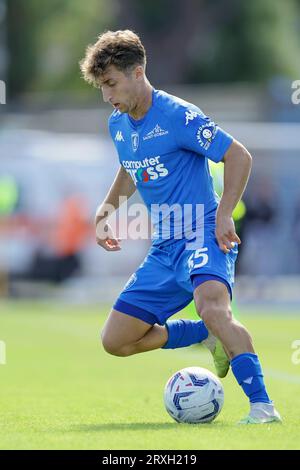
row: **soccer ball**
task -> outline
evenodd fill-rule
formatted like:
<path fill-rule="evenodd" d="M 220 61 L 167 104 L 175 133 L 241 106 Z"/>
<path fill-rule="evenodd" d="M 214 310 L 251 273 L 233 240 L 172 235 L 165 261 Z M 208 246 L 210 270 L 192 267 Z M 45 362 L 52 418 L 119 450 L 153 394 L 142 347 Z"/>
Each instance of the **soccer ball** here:
<path fill-rule="evenodd" d="M 207 423 L 213 421 L 220 412 L 224 402 L 224 392 L 223 387 L 219 379 L 211 372 L 203 368 L 197 367 L 189 367 L 176 372 L 168 381 L 164 390 L 164 401 L 166 409 L 170 415 L 175 421 L 183 423 Z"/>

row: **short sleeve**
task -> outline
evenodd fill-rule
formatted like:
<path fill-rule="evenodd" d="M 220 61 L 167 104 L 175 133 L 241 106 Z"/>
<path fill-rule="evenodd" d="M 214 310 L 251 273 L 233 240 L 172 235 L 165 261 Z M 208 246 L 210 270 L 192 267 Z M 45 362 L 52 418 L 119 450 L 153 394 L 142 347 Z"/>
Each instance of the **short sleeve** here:
<path fill-rule="evenodd" d="M 217 163 L 221 161 L 233 141 L 233 137 L 223 130 L 208 117 L 203 114 L 197 107 L 186 108 L 182 106 L 176 112 L 176 116 L 174 120 L 174 124 L 177 141 L 180 147 L 194 152 L 204 156 Z"/>

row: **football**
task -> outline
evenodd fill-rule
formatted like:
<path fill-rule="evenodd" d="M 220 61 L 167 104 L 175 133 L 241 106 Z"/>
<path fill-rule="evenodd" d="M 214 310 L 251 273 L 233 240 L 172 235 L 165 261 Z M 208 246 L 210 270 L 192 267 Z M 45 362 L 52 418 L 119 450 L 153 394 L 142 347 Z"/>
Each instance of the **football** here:
<path fill-rule="evenodd" d="M 164 402 L 167 411 L 174 420 L 181 423 L 207 423 L 213 421 L 218 415 L 223 407 L 224 399 L 224 392 L 223 387 L 219 379 L 211 372 L 203 368 L 197 367 L 189 367 L 181 370 L 172 375 L 165 386 L 164 393 Z"/>

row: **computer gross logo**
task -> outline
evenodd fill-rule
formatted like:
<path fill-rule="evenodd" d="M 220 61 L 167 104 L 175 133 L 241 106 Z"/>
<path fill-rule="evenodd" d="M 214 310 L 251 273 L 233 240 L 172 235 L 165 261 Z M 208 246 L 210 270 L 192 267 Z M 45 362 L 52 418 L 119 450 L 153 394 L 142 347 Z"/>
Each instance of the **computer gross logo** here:
<path fill-rule="evenodd" d="M 168 175 L 168 171 L 165 167 L 163 163 L 160 163 L 160 156 L 155 157 L 147 158 L 141 161 L 126 160 L 122 162 L 123 166 L 130 175 L 135 183 L 141 182 L 145 183 L 151 181 L 157 180 L 161 177 L 164 177 Z"/>

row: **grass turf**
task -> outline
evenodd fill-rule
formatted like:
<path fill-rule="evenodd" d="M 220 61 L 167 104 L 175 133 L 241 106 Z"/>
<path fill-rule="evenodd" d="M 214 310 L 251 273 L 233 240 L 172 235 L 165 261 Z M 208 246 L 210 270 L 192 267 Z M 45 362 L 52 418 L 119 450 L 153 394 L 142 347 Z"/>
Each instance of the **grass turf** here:
<path fill-rule="evenodd" d="M 163 403 L 163 388 L 168 378 L 178 369 L 189 366 L 198 365 L 214 371 L 210 354 L 202 347 L 198 346 L 172 351 L 160 350 L 125 358 L 108 356 L 99 345 L 99 332 L 105 319 L 105 310 L 94 306 L 88 307 L 57 306 L 38 303 L 9 302 L 0 304 L 0 339 L 6 343 L 7 365 L 0 365 L 0 449 L 9 449 L 222 449 L 300 449 L 299 419 L 300 415 L 300 366 L 292 363 L 292 342 L 300 336 L 300 315 L 289 316 L 284 312 L 280 315 L 272 316 L 259 312 L 242 314 L 239 318 L 252 332 L 257 350 L 264 368 L 268 391 L 284 419 L 284 424 L 237 427 L 236 422 L 248 413 L 247 401 L 231 374 L 223 381 L 225 392 L 224 408 L 214 423 L 201 425 L 186 425 L 174 423 L 165 410 Z"/>

